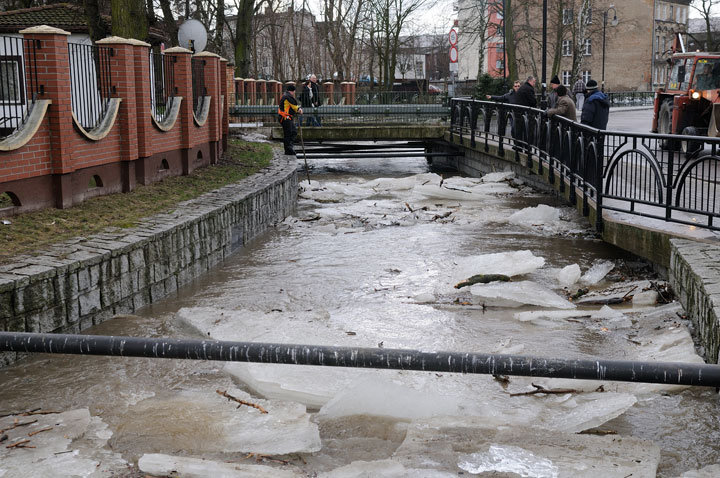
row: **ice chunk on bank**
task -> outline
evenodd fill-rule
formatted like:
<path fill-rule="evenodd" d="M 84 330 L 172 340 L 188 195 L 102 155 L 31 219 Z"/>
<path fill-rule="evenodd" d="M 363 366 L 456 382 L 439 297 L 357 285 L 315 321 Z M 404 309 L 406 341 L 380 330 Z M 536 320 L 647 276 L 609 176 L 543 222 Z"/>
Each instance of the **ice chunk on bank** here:
<path fill-rule="evenodd" d="M 486 174 L 480 178 L 482 182 L 486 183 L 506 181 L 515 177 L 515 172 L 495 172 Z"/>
<path fill-rule="evenodd" d="M 302 404 L 255 398 L 238 389 L 230 389 L 225 392 L 240 400 L 255 404 L 269 412 L 264 414 L 258 409 L 248 406 L 240 406 L 212 390 L 207 393 L 193 392 L 183 392 L 169 396 L 149 399 L 130 407 L 119 428 L 121 432 L 118 440 L 136 440 L 140 438 L 145 444 L 144 449 L 149 452 L 160 452 L 164 450 L 175 450 L 190 453 L 213 452 L 219 450 L 230 453 L 247 452 L 266 454 L 280 454 L 318 451 L 321 447 L 318 426 L 310 421 L 310 416 Z M 164 426 L 148 427 L 148 422 L 162 422 Z"/>
<path fill-rule="evenodd" d="M 708 466 L 701 469 L 688 471 L 682 474 L 679 478 L 716 478 L 720 476 L 720 464 L 714 464 L 709 466 Z"/>
<path fill-rule="evenodd" d="M 354 461 L 348 465 L 343 466 L 329 472 L 318 474 L 319 478 L 405 478 L 409 477 L 418 478 L 456 478 L 458 473 L 446 472 L 442 472 L 433 470 L 412 468 L 407 468 L 393 459 L 370 461 Z"/>
<path fill-rule="evenodd" d="M 581 275 L 581 270 L 578 264 L 573 264 L 565 267 L 561 269 L 558 273 L 557 277 L 559 284 L 563 287 L 569 287 L 576 283 L 580 279 Z"/>
<path fill-rule="evenodd" d="M 431 470 L 457 472 L 457 467 L 462 463 L 467 463 L 463 468 L 468 469 L 479 462 L 472 459 L 474 454 L 486 454 L 492 447 L 496 447 L 496 457 L 501 455 L 508 459 L 513 458 L 517 464 L 521 457 L 538 465 L 543 465 L 548 471 L 556 468 L 558 477 L 563 478 L 587 477 L 622 478 L 629 476 L 644 478 L 654 478 L 660 457 L 660 449 L 652 442 L 630 437 L 623 437 L 580 435 L 511 426 L 498 430 L 486 427 L 480 419 L 469 417 L 462 421 L 437 419 L 415 421 L 409 425 L 406 438 L 393 455 L 393 459 L 407 466 Z M 519 476 L 543 476 L 541 475 L 523 474 Z"/>
<path fill-rule="evenodd" d="M 615 266 L 614 262 L 608 261 L 597 261 L 580 279 L 580 281 L 588 285 L 592 285 L 596 284 L 602 280 Z"/>
<path fill-rule="evenodd" d="M 306 475 L 288 470 L 262 465 L 256 465 L 236 463 L 226 463 L 197 458 L 174 456 L 162 454 L 145 454 L 138 460 L 138 466 L 143 473 L 159 476 L 180 476 L 184 478 L 202 478 L 211 477 L 234 478 L 298 478 Z"/>
<path fill-rule="evenodd" d="M 431 390 L 424 390 L 420 391 L 379 378 L 370 378 L 355 383 L 352 387 L 338 394 L 320 409 L 320 415 L 328 417 L 335 417 L 351 415 L 369 415 L 390 417 L 400 419 L 413 419 L 444 415 L 454 415 L 459 413 L 459 403 L 456 398 L 435 393 Z"/>
<path fill-rule="evenodd" d="M 543 204 L 541 204 L 535 207 L 528 207 L 514 213 L 508 218 L 508 222 L 515 225 L 528 226 L 551 224 L 558 222 L 560 218 L 560 210 Z"/>
<path fill-rule="evenodd" d="M 561 309 L 574 309 L 576 306 L 551 290 L 531 281 L 522 281 L 520 282 L 499 282 L 487 284 L 477 284 L 470 287 L 470 291 L 473 296 L 474 302 L 479 303 L 483 303 L 488 306 L 509 307 L 518 307 L 522 305 L 533 305 L 541 307 Z"/>
<path fill-rule="evenodd" d="M 463 257 L 458 259 L 459 264 L 456 268 L 453 274 L 453 284 L 478 274 L 502 274 L 510 277 L 518 275 L 528 274 L 544 266 L 545 262 L 545 258 L 536 256 L 529 250 L 486 254 L 482 255 Z"/>
<path fill-rule="evenodd" d="M 529 451 L 519 447 L 510 445 L 491 445 L 487 452 L 482 452 L 465 455 L 461 455 L 458 467 L 470 473 L 475 474 L 487 472 L 515 473 L 523 477 L 538 478 L 558 478 L 559 472 L 558 468 L 551 460 L 536 455 Z"/>

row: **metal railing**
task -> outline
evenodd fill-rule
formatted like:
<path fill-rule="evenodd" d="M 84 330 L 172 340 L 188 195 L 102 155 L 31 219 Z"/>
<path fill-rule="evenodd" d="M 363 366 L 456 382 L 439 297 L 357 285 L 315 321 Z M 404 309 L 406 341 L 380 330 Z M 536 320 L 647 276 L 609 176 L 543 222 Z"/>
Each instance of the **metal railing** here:
<path fill-rule="evenodd" d="M 112 48 L 86 44 L 68 43 L 70 73 L 71 81 L 71 98 L 72 110 L 79 124 L 86 130 L 92 130 L 101 123 L 107 112 L 110 98 L 114 92 L 112 87 L 110 58 L 115 54 Z"/>
<path fill-rule="evenodd" d="M 525 154 L 531 160 L 537 160 L 540 174 L 546 169 L 551 183 L 559 176 L 559 189 L 570 187 L 572 203 L 582 196 L 583 214 L 589 215 L 589 200 L 596 204 L 596 228 L 602 230 L 602 210 L 612 211 L 716 230 L 720 229 L 717 219 L 720 215 L 720 173 L 717 168 L 720 157 L 720 138 L 694 137 L 645 133 L 630 133 L 599 130 L 556 116 L 551 119 L 542 111 L 526 107 L 468 99 L 452 99 L 451 131 L 488 151 L 493 147 L 499 156 L 520 162 Z M 685 154 L 683 148 L 693 153 Z"/>
<path fill-rule="evenodd" d="M 150 49 L 151 97 L 152 116 L 158 123 L 162 123 L 167 117 L 171 109 L 175 91 L 174 68 L 176 60 L 175 56 L 167 56 L 161 53 L 157 53 Z"/>
<path fill-rule="evenodd" d="M 41 48 L 40 41 L 20 38 L 3 36 L 0 42 L 0 93 L 0 138 L 6 137 L 21 128 L 25 123 L 39 95 L 43 93 L 43 88 L 38 84 L 37 63 L 37 50 Z"/>
<path fill-rule="evenodd" d="M 390 91 L 371 90 L 367 91 L 356 91 L 353 95 L 353 105 L 373 105 L 434 104 L 449 105 L 449 99 L 445 93 L 433 94 L 418 92 L 400 91 L 402 92 Z M 270 92 L 261 92 L 253 94 L 245 92 L 241 94 L 236 87 L 235 94 L 230 103 L 236 105 L 266 105 L 277 104 L 281 95 Z M 335 91 L 331 94 L 327 92 L 319 92 L 320 105 L 347 105 L 348 101 L 345 95 L 339 91 Z M 296 96 L 299 102 L 299 88 Z"/>
<path fill-rule="evenodd" d="M 193 58 L 191 62 L 192 78 L 193 110 L 197 116 L 199 115 L 203 107 L 204 98 L 207 94 L 207 89 L 205 85 L 205 80 L 204 73 L 206 62 L 204 59 L 199 59 Z"/>
<path fill-rule="evenodd" d="M 330 105 L 303 109 L 304 114 L 298 117 L 309 124 L 314 117 L 322 126 L 357 126 L 380 125 L 389 123 L 396 124 L 416 124 L 420 123 L 439 124 L 447 124 L 450 118 L 450 107 L 436 104 L 419 105 Z M 231 122 L 260 122 L 271 125 L 277 125 L 277 105 L 239 105 L 230 107 Z"/>

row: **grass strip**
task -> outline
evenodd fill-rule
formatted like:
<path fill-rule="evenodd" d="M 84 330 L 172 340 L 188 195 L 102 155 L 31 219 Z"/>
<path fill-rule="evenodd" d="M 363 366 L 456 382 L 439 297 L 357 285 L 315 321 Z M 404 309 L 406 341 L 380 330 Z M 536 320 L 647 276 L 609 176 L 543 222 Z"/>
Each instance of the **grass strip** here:
<path fill-rule="evenodd" d="M 230 138 L 228 142 L 228 150 L 218 164 L 198 169 L 187 176 L 170 177 L 147 186 L 138 185 L 132 192 L 99 196 L 67 209 L 49 209 L 22 214 L 8 218 L 10 225 L 0 224 L 0 263 L 9 263 L 16 256 L 35 252 L 50 244 L 58 243 L 74 237 L 91 235 L 102 231 L 107 228 L 133 228 L 143 219 L 156 214 L 173 211 L 180 202 L 199 197 L 203 194 L 240 180 L 269 165 L 273 153 L 269 143 L 252 143 Z"/>

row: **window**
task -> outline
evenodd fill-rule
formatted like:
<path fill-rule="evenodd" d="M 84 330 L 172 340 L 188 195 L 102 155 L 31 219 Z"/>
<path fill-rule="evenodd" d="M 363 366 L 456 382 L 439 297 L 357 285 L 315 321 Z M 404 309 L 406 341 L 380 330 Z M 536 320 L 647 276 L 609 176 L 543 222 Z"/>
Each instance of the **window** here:
<path fill-rule="evenodd" d="M 562 43 L 562 56 L 571 56 L 572 54 L 572 49 L 571 40 L 563 40 Z"/>
<path fill-rule="evenodd" d="M 569 86 L 570 85 L 571 77 L 571 72 L 566 70 L 562 72 L 562 81 L 563 85 Z"/>
<path fill-rule="evenodd" d="M 495 65 L 496 70 L 502 70 L 504 66 L 503 61 L 504 60 L 496 60 L 496 67 Z"/>
<path fill-rule="evenodd" d="M 587 24 L 591 24 L 593 20 L 592 21 L 593 16 L 593 12 L 592 8 L 588 8 L 587 12 L 586 23 Z"/>
<path fill-rule="evenodd" d="M 564 8 L 563 11 L 563 25 L 568 25 L 573 23 L 573 9 L 571 8 Z"/>
<path fill-rule="evenodd" d="M 675 6 L 671 5 L 669 7 L 669 13 L 668 20 L 672 21 L 674 18 L 674 7 Z"/>
<path fill-rule="evenodd" d="M 498 55 L 503 55 L 504 53 L 504 44 L 500 43 L 498 44 L 496 44 L 495 48 Z"/>
<path fill-rule="evenodd" d="M 583 45 L 583 55 L 587 56 L 592 55 L 592 46 L 591 39 L 585 39 Z"/>
<path fill-rule="evenodd" d="M 583 82 L 587 84 L 587 83 L 591 78 L 591 71 L 589 70 L 584 70 L 582 73 Z"/>
<path fill-rule="evenodd" d="M 18 56 L 0 56 L 0 102 L 5 103 L 14 103 L 19 104 L 24 103 L 24 93 L 21 64 L 22 57 Z"/>

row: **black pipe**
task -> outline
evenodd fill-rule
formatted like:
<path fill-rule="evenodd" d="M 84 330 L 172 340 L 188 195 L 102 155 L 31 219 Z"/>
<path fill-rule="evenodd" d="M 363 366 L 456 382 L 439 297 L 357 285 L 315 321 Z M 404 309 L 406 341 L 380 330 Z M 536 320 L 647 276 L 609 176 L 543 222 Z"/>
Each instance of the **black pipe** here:
<path fill-rule="evenodd" d="M 94 355 L 224 361 L 362 368 L 393 369 L 441 372 L 523 376 L 651 383 L 696 386 L 720 387 L 720 365 L 684 363 L 598 360 L 552 359 L 511 355 L 446 352 L 424 352 L 419 350 L 323 346 L 163 338 L 152 338 L 7 332 L 0 332 L 0 351 Z"/>

